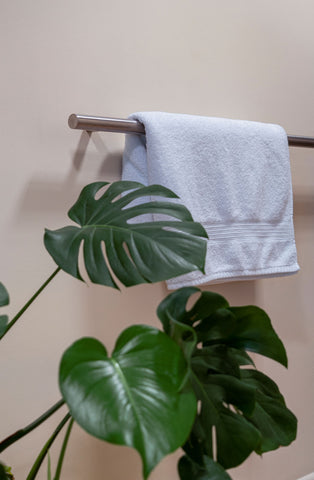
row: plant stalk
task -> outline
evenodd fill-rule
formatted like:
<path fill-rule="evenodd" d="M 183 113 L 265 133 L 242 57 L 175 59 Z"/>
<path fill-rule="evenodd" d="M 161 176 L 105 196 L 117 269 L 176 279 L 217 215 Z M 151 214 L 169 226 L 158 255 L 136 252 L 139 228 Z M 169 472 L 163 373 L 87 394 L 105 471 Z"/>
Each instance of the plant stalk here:
<path fill-rule="evenodd" d="M 71 419 L 67 429 L 63 442 L 60 453 L 57 466 L 55 475 L 53 480 L 58 480 L 60 479 L 61 471 L 65 454 L 69 439 L 73 424 L 74 420 L 72 417 Z"/>
<path fill-rule="evenodd" d="M 26 479 L 27 480 L 34 480 L 36 477 L 41 465 L 51 446 L 59 433 L 68 420 L 71 418 L 71 414 L 67 412 L 67 414 L 59 424 L 51 436 L 45 444 L 40 452 L 33 465 Z"/>
<path fill-rule="evenodd" d="M 59 266 L 53 273 L 42 285 L 35 293 L 30 299 L 15 316 L 9 323 L 6 328 L 4 332 L 0 337 L 0 341 L 3 338 L 14 325 L 21 316 L 28 308 L 34 301 L 38 296 L 50 282 L 56 275 L 61 269 Z"/>
<path fill-rule="evenodd" d="M 38 418 L 34 421 L 25 427 L 17 431 L 6 438 L 0 443 L 0 453 L 8 447 L 29 433 L 37 427 L 47 419 L 61 407 L 65 403 L 63 399 L 61 399 L 48 410 Z"/>
<path fill-rule="evenodd" d="M 51 461 L 50 456 L 48 451 L 47 458 L 47 480 L 52 480 L 51 473 Z"/>

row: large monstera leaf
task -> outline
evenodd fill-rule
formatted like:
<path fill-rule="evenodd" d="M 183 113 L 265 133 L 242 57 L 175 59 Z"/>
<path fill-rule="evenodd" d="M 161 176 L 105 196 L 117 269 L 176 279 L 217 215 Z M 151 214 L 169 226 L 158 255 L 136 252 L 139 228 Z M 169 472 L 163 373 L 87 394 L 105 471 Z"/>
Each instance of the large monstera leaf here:
<path fill-rule="evenodd" d="M 79 251 L 83 242 L 83 253 L 87 274 L 92 282 L 117 288 L 114 275 L 126 286 L 161 281 L 195 270 L 204 270 L 207 234 L 201 225 L 193 221 L 191 214 L 184 206 L 172 201 L 147 201 L 147 197 L 163 197 L 167 199 L 178 199 L 176 195 L 167 188 L 156 185 L 145 187 L 138 182 L 119 181 L 111 184 L 103 194 L 97 199 L 98 191 L 109 184 L 105 182 L 96 182 L 84 187 L 75 205 L 68 211 L 69 218 L 80 226 L 68 226 L 54 231 L 46 230 L 44 238 L 45 246 L 59 267 L 75 277 L 82 280 L 79 268 Z M 165 220 L 140 222 L 139 216 L 156 214 L 164 216 Z"/>
<path fill-rule="evenodd" d="M 96 437 L 115 444 L 130 446 L 136 449 L 142 457 L 144 478 L 146 478 L 158 462 L 166 455 L 175 450 L 185 442 L 192 427 L 196 412 L 196 399 L 191 387 L 186 386 L 187 365 L 180 348 L 164 333 L 152 327 L 136 325 L 125 330 L 118 339 L 111 358 L 108 357 L 106 349 L 98 340 L 91 338 L 84 338 L 77 341 L 65 352 L 60 364 L 60 386 L 62 394 L 75 420 L 88 432 Z"/>

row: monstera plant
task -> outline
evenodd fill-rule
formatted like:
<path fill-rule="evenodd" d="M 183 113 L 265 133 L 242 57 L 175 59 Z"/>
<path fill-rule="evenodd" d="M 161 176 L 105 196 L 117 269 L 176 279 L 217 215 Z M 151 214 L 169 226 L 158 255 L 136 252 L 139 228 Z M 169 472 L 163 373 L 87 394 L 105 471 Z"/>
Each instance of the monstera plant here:
<path fill-rule="evenodd" d="M 110 358 L 104 345 L 96 338 L 82 338 L 71 344 L 60 359 L 59 382 L 62 399 L 37 419 L 0 442 L 0 453 L 30 432 L 66 403 L 68 412 L 42 448 L 30 469 L 27 480 L 35 479 L 44 459 L 48 458 L 48 479 L 59 480 L 72 425 L 76 422 L 91 435 L 108 442 L 134 447 L 142 458 L 144 480 L 163 457 L 182 447 L 183 453 L 178 465 L 178 474 L 181 480 L 231 480 L 227 470 L 241 464 L 253 452 L 260 454 L 290 444 L 296 437 L 296 418 L 288 408 L 276 384 L 267 376 L 256 369 L 249 352 L 266 356 L 286 367 L 287 359 L 284 347 L 274 330 L 266 313 L 256 306 L 233 307 L 220 295 L 192 287 L 186 287 L 173 292 L 162 301 L 157 310 L 162 330 L 145 325 L 133 324 L 121 333 Z M 90 282 L 116 288 L 121 284 L 130 287 L 137 284 L 158 282 L 195 270 L 204 271 L 206 248 L 206 234 L 202 226 L 193 220 L 188 210 L 178 202 L 176 194 L 159 185 L 146 187 L 138 183 L 121 181 L 113 183 L 96 182 L 85 187 L 68 215 L 75 224 L 53 231 L 45 230 L 44 244 L 57 265 L 57 269 L 10 322 L 5 314 L 0 316 L 0 339 L 6 335 L 29 306 L 61 269 L 82 281 L 82 261 Z M 54 476 L 51 475 L 50 446 L 66 424 L 67 426 Z M 14 465 L 7 467 L 3 458 L 0 468 L 0 480 L 14 478 Z M 5 307 L 9 302 L 8 290 L 0 283 L 0 306 Z M 153 221 L 153 215 L 158 215 L 158 221 Z"/>

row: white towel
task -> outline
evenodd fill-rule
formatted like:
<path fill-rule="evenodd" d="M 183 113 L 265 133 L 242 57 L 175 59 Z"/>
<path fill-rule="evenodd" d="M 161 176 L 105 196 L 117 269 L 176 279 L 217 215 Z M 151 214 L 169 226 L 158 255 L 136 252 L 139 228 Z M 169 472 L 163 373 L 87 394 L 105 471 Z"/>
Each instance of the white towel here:
<path fill-rule="evenodd" d="M 294 236 L 291 177 L 287 136 L 282 126 L 246 121 L 157 112 L 133 113 L 129 118 L 138 120 L 145 125 L 146 136 L 127 135 L 123 161 L 122 179 L 138 181 L 146 185 L 160 184 L 173 190 L 191 212 L 194 220 L 202 223 L 209 236 L 205 271 L 205 275 L 196 271 L 167 281 L 168 288 L 173 289 L 185 286 L 253 279 L 291 274 L 299 271 Z"/>

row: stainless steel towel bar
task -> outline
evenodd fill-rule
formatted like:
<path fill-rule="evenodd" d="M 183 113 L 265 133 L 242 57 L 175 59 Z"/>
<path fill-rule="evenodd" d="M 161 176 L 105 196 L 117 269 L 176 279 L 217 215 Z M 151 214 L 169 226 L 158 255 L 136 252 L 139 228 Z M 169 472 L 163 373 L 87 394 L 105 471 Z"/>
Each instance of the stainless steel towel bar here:
<path fill-rule="evenodd" d="M 68 123 L 69 127 L 73 129 L 77 129 L 89 131 L 101 131 L 122 133 L 145 134 L 145 129 L 143 124 L 135 120 L 124 119 L 103 117 L 82 115 L 76 114 L 72 114 L 69 116 Z M 289 146 L 314 148 L 314 137 L 288 135 L 288 142 Z"/>

